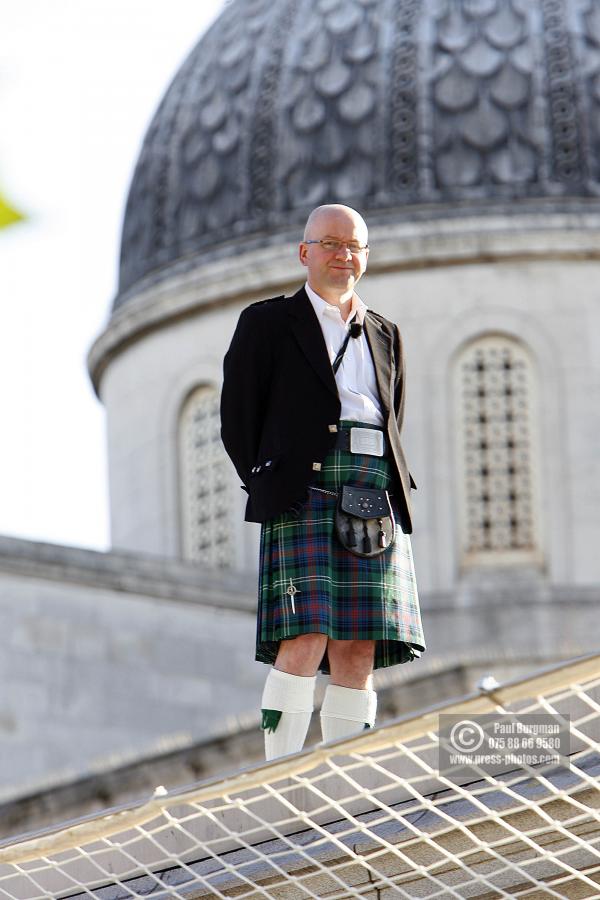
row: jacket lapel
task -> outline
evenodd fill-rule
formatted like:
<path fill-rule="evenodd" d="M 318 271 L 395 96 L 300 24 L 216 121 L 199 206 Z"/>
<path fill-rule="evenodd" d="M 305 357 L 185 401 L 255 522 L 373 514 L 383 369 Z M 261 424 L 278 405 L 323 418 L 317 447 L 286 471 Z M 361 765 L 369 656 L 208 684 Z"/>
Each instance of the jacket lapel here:
<path fill-rule="evenodd" d="M 289 308 L 289 313 L 292 320 L 293 333 L 308 361 L 320 377 L 327 388 L 337 397 L 338 395 L 337 387 L 328 355 L 322 331 L 316 315 L 303 287 L 292 298 Z"/>
<path fill-rule="evenodd" d="M 382 407 L 384 421 L 387 421 L 390 412 L 391 380 L 392 375 L 391 364 L 392 357 L 391 346 L 391 338 L 378 321 L 367 311 L 364 322 L 364 327 L 374 364 L 377 384 Z"/>

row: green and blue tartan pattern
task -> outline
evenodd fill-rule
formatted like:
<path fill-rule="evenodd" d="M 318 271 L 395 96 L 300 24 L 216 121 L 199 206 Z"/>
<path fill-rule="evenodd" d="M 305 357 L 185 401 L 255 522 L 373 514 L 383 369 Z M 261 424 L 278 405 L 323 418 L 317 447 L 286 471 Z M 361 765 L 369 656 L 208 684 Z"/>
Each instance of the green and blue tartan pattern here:
<path fill-rule="evenodd" d="M 374 669 L 411 661 L 425 649 L 410 539 L 396 523 L 395 541 L 383 554 L 369 559 L 357 557 L 343 548 L 335 534 L 336 497 L 309 490 L 308 502 L 299 517 L 284 513 L 264 523 L 261 530 L 256 655 L 258 661 L 274 664 L 280 641 L 306 633 L 321 632 L 336 640 L 376 640 Z M 390 465 L 387 459 L 333 449 L 324 461 L 320 472 L 314 472 L 313 486 L 337 493 L 345 483 L 375 489 L 387 489 L 391 481 Z M 326 653 L 319 669 L 330 672 Z M 360 423 L 341 421 L 341 427 L 357 427 Z M 398 523 L 398 512 L 392 497 L 395 518 Z"/>

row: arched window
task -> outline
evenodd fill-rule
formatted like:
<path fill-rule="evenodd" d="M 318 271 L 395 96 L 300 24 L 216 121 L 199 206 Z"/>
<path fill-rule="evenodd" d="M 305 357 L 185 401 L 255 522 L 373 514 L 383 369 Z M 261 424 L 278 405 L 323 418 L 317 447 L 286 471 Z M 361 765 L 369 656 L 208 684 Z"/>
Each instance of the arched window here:
<path fill-rule="evenodd" d="M 518 341 L 505 335 L 489 334 L 469 343 L 457 357 L 454 372 L 454 393 L 456 405 L 456 428 L 460 505 L 460 533 L 463 565 L 475 565 L 484 563 L 505 564 L 539 561 L 538 507 L 536 473 L 538 466 L 536 411 L 537 392 L 534 364 L 526 348 Z"/>
<path fill-rule="evenodd" d="M 227 569 L 234 566 L 234 543 L 232 530 L 235 513 L 233 507 L 232 486 L 226 454 L 220 438 L 220 399 L 218 390 L 213 385 L 202 385 L 195 389 L 188 397 L 181 411 L 179 430 L 180 481 L 182 520 L 182 551 L 185 558 Z"/>

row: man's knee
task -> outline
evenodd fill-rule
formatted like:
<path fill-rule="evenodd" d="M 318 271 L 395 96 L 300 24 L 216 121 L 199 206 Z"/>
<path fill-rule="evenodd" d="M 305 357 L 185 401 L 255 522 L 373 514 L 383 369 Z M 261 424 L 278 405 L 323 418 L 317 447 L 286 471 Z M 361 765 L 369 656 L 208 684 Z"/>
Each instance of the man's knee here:
<path fill-rule="evenodd" d="M 330 659 L 333 658 L 343 661 L 354 661 L 357 663 L 372 664 L 374 658 L 375 642 L 371 640 L 352 640 L 348 641 L 334 640 L 328 641 L 328 652 Z"/>
<path fill-rule="evenodd" d="M 338 685 L 353 688 L 363 689 L 370 685 L 374 659 L 375 642 L 370 640 L 358 641 L 328 641 L 328 654 L 330 663 L 332 682 Z"/>
<path fill-rule="evenodd" d="M 311 675 L 315 673 L 322 659 L 327 643 L 327 636 L 320 633 L 308 633 L 290 639 L 282 640 L 275 665 L 276 669 L 298 675 Z"/>

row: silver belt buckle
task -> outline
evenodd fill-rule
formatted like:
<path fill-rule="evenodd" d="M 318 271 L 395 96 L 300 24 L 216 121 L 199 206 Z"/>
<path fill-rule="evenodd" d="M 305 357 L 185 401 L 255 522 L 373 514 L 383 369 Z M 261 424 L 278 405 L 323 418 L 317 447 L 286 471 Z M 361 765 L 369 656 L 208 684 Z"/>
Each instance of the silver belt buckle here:
<path fill-rule="evenodd" d="M 374 429 L 362 428 L 353 428 L 350 429 L 350 449 L 351 453 L 364 454 L 380 457 L 384 456 L 384 436 L 382 431 Z"/>

